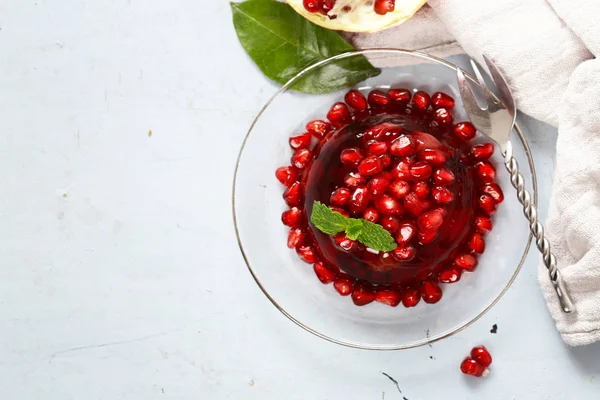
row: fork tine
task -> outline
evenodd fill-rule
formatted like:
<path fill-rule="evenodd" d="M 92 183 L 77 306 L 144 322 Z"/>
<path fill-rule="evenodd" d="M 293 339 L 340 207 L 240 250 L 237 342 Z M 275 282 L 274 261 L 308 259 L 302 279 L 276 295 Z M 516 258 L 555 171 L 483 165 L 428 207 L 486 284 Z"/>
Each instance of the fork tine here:
<path fill-rule="evenodd" d="M 457 67 L 457 78 L 459 91 L 468 116 L 477 129 L 483 132 L 489 132 L 491 126 L 491 122 L 487 110 L 481 109 L 470 86 L 469 85 L 465 76 L 461 69 Z"/>
<path fill-rule="evenodd" d="M 487 103 L 488 107 L 497 103 L 487 85 L 483 77 L 479 68 L 472 58 L 470 62 L 473 69 L 474 73 L 483 92 Z"/>

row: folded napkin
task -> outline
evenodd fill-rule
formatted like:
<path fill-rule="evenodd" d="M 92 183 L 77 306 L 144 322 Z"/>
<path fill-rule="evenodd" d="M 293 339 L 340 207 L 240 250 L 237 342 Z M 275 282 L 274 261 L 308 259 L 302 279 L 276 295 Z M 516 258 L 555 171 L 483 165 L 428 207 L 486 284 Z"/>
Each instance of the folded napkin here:
<path fill-rule="evenodd" d="M 600 341 L 600 61 L 594 58 L 600 51 L 600 26 L 595 19 L 600 13 L 600 0 L 506 0 L 500 1 L 462 0 L 430 0 L 429 4 L 403 25 L 375 34 L 347 34 L 347 39 L 359 48 L 384 47 L 416 49 L 440 56 L 465 52 L 481 62 L 481 53 L 488 55 L 508 77 L 520 110 L 538 119 L 558 127 L 557 161 L 553 194 L 548 218 L 545 227 L 563 277 L 576 304 L 576 312 L 570 315 L 562 313 L 546 269 L 541 261 L 538 272 L 539 282 L 550 311 L 565 342 L 573 347 Z"/>

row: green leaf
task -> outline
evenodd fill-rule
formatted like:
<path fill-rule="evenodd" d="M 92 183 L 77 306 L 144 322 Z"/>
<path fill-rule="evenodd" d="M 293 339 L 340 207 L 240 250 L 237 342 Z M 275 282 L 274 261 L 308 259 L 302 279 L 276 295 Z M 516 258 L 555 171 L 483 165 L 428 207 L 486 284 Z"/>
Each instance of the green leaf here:
<path fill-rule="evenodd" d="M 363 220 L 363 229 L 357 239 L 366 246 L 372 249 L 380 251 L 392 251 L 398 246 L 391 234 L 380 225 L 373 223 L 369 221 Z"/>
<path fill-rule="evenodd" d="M 348 224 L 349 219 L 343 215 L 330 209 L 330 208 L 318 201 L 314 201 L 311 217 L 311 221 L 315 227 L 326 234 L 333 235 L 345 231 Z"/>
<path fill-rule="evenodd" d="M 351 45 L 344 41 L 338 33 L 315 25 L 294 11 L 289 5 L 271 0 L 249 0 L 241 3 L 231 3 L 234 26 L 242 46 L 264 74 L 271 79 L 281 84 L 285 83 L 307 66 L 353 49 Z M 379 74 L 380 70 L 375 68 L 362 56 L 356 56 L 330 63 L 313 71 L 294 83 L 292 89 L 308 93 L 327 93 L 352 86 L 368 78 Z"/>
<path fill-rule="evenodd" d="M 363 222 L 363 221 L 364 220 L 351 218 L 348 222 L 345 232 L 347 237 L 352 240 L 357 240 L 362 232 L 364 227 Z"/>

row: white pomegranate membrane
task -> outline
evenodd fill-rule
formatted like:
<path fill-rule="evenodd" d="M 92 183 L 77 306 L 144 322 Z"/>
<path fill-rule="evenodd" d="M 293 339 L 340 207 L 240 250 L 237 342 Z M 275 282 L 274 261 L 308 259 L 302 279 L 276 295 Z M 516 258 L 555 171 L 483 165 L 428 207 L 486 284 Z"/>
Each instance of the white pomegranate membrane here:
<path fill-rule="evenodd" d="M 289 207 L 282 215 L 282 222 L 290 228 L 288 247 L 295 249 L 302 260 L 313 265 L 318 279 L 324 284 L 331 283 L 341 296 L 351 295 L 353 301 L 358 307 L 376 301 L 392 306 L 415 306 L 422 299 L 427 303 L 437 303 L 444 295 L 439 283 L 448 284 L 458 282 L 464 272 L 473 272 L 477 266 L 477 257 L 485 251 L 484 235 L 492 230 L 491 216 L 503 199 L 503 192 L 495 182 L 496 168 L 488 161 L 495 149 L 492 143 L 470 145 L 477 129 L 468 121 L 455 123 L 451 111 L 455 102 L 449 95 L 439 92 L 431 95 L 419 90 L 413 95 L 408 89 L 390 89 L 386 92 L 376 89 L 366 95 L 356 90 L 348 91 L 343 102 L 334 103 L 327 114 L 327 121 L 317 120 L 307 123 L 307 133 L 291 137 L 289 143 L 294 152 L 289 166 L 277 169 L 276 178 L 287 187 L 283 196 Z M 377 252 L 341 234 L 330 236 L 317 229 L 308 221 L 314 201 L 320 201 L 344 215 L 368 220 L 379 224 L 395 238 L 398 247 L 390 252 Z"/>

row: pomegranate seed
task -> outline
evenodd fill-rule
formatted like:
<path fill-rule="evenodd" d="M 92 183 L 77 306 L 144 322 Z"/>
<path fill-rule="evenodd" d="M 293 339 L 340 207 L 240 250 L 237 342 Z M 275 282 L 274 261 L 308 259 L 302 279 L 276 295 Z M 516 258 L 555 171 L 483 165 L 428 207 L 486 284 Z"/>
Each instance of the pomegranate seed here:
<path fill-rule="evenodd" d="M 286 167 L 281 167 L 276 170 L 276 177 L 283 185 L 288 186 L 292 184 L 297 180 L 298 176 L 298 170 L 294 167 L 288 166 Z"/>
<path fill-rule="evenodd" d="M 410 171 L 412 166 L 414 165 L 414 162 L 410 159 L 404 159 L 400 161 L 394 166 L 394 167 L 391 172 L 396 178 L 405 180 L 406 179 L 410 179 L 411 177 Z"/>
<path fill-rule="evenodd" d="M 441 168 L 437 170 L 436 170 L 433 175 L 434 180 L 438 185 L 445 186 L 451 185 L 454 181 L 455 180 L 455 176 L 452 171 L 446 168 Z"/>
<path fill-rule="evenodd" d="M 360 149 L 354 147 L 350 147 L 352 148 L 347 148 L 343 150 L 340 154 L 340 159 L 343 164 L 350 166 L 354 165 L 358 165 L 364 157 Z"/>
<path fill-rule="evenodd" d="M 375 0 L 374 9 L 375 13 L 379 14 L 380 15 L 384 15 L 388 13 L 389 12 L 393 12 L 395 8 L 395 0 Z"/>
<path fill-rule="evenodd" d="M 383 290 L 378 290 L 375 297 L 375 301 L 385 304 L 389 306 L 394 307 L 398 306 L 401 301 L 401 294 L 397 290 L 389 289 L 381 289 Z"/>
<path fill-rule="evenodd" d="M 436 149 L 424 149 L 418 154 L 418 158 L 420 161 L 424 161 L 428 163 L 432 166 L 440 166 L 444 164 L 447 159 L 446 154 L 442 150 Z"/>
<path fill-rule="evenodd" d="M 365 141 L 375 140 L 379 140 L 390 141 L 400 135 L 403 129 L 399 126 L 391 123 L 386 122 L 371 127 L 366 130 L 363 136 Z"/>
<path fill-rule="evenodd" d="M 482 189 L 482 192 L 491 196 L 496 203 L 497 204 L 501 203 L 504 199 L 504 197 L 503 192 L 498 184 L 494 182 L 490 182 L 490 183 L 485 184 Z"/>
<path fill-rule="evenodd" d="M 440 272 L 438 276 L 438 280 L 443 283 L 454 283 L 460 280 L 462 274 L 462 270 L 455 268 L 446 268 Z"/>
<path fill-rule="evenodd" d="M 343 296 L 348 296 L 354 291 L 355 279 L 345 274 L 339 274 L 333 285 L 335 289 L 339 294 Z"/>
<path fill-rule="evenodd" d="M 383 168 L 380 159 L 376 156 L 368 156 L 360 162 L 359 167 L 358 165 L 358 170 L 361 175 L 366 176 L 373 175 L 382 172 Z"/>
<path fill-rule="evenodd" d="M 383 155 L 378 156 L 383 167 L 385 168 L 389 167 L 392 163 L 392 161 L 391 157 L 387 154 L 383 154 Z"/>
<path fill-rule="evenodd" d="M 409 308 L 410 307 L 414 307 L 419 303 L 420 299 L 420 293 L 418 289 L 412 288 L 406 288 L 402 293 L 402 303 L 405 307 Z"/>
<path fill-rule="evenodd" d="M 358 247 L 358 246 L 357 242 L 348 238 L 344 233 L 340 233 L 335 236 L 334 239 L 336 246 L 340 249 L 347 252 L 351 252 L 355 251 Z"/>
<path fill-rule="evenodd" d="M 314 250 L 311 246 L 307 245 L 303 245 L 296 248 L 296 251 L 300 259 L 305 262 L 309 264 L 314 264 L 317 260 L 317 256 Z"/>
<path fill-rule="evenodd" d="M 470 272 L 474 271 L 478 264 L 477 258 L 471 254 L 460 254 L 455 258 L 454 262 L 456 266 L 462 269 Z"/>
<path fill-rule="evenodd" d="M 418 240 L 419 244 L 423 245 L 431 243 L 436 239 L 438 234 L 436 230 L 431 230 L 427 231 L 419 231 L 418 234 Z"/>
<path fill-rule="evenodd" d="M 401 180 L 397 179 L 392 182 L 388 187 L 387 192 L 396 199 L 400 199 L 406 196 L 410 191 L 410 186 L 408 182 Z"/>
<path fill-rule="evenodd" d="M 475 166 L 475 171 L 477 176 L 484 182 L 493 182 L 496 177 L 496 170 L 493 165 L 486 161 L 481 161 L 483 162 L 478 162 Z"/>
<path fill-rule="evenodd" d="M 387 94 L 390 99 L 395 103 L 401 105 L 407 105 L 410 101 L 412 96 L 410 91 L 407 89 L 389 89 Z"/>
<path fill-rule="evenodd" d="M 299 226 L 302 221 L 302 214 L 303 216 L 302 210 L 297 207 L 293 207 L 283 212 L 281 218 L 283 224 L 289 227 L 293 228 Z"/>
<path fill-rule="evenodd" d="M 320 3 L 319 5 L 320 0 L 303 0 L 303 5 L 305 9 L 309 12 L 314 13 L 318 12 L 320 8 Z"/>
<path fill-rule="evenodd" d="M 476 361 L 485 368 L 489 367 L 492 363 L 492 359 L 491 355 L 487 349 L 482 345 L 473 348 L 470 354 L 471 358 Z"/>
<path fill-rule="evenodd" d="M 332 283 L 335 280 L 337 273 L 328 267 L 322 262 L 316 262 L 313 266 L 314 271 L 317 277 L 321 283 L 326 284 Z"/>
<path fill-rule="evenodd" d="M 314 120 L 309 122 L 306 126 L 306 130 L 318 139 L 322 138 L 331 131 L 331 125 L 325 121 L 319 120 Z"/>
<path fill-rule="evenodd" d="M 433 211 L 426 212 L 422 214 L 418 217 L 417 223 L 420 231 L 426 231 L 435 230 L 439 228 L 443 224 L 444 218 L 441 212 L 437 210 L 431 210 Z"/>
<path fill-rule="evenodd" d="M 401 215 L 404 211 L 402 207 L 398 201 L 392 197 L 386 194 L 384 194 L 375 200 L 375 207 L 381 214 L 386 215 Z"/>
<path fill-rule="evenodd" d="M 421 201 L 413 191 L 404 197 L 404 208 L 408 211 L 415 216 L 420 215 L 426 208 L 422 200 Z"/>
<path fill-rule="evenodd" d="M 360 91 L 356 90 L 350 90 L 345 96 L 345 102 L 351 107 L 355 110 L 359 112 L 367 110 L 368 106 L 367 101 L 364 95 Z"/>
<path fill-rule="evenodd" d="M 451 126 L 454 120 L 453 116 L 447 109 L 443 108 L 438 108 L 440 109 L 435 110 L 434 115 L 433 117 L 435 122 L 440 126 L 442 127 Z"/>
<path fill-rule="evenodd" d="M 367 208 L 364 212 L 362 218 L 368 221 L 375 223 L 378 221 L 379 217 L 379 213 L 373 208 Z"/>
<path fill-rule="evenodd" d="M 440 186 L 437 186 L 432 189 L 432 196 L 435 201 L 440 204 L 446 204 L 452 202 L 454 199 L 454 194 L 448 189 L 444 187 Z"/>
<path fill-rule="evenodd" d="M 324 14 L 326 14 L 330 11 L 332 10 L 335 5 L 336 0 L 320 0 L 321 2 L 320 12 Z"/>
<path fill-rule="evenodd" d="M 416 227 L 414 223 L 410 221 L 405 221 L 400 224 L 398 229 L 397 234 L 395 239 L 399 246 L 404 246 L 410 242 L 414 238 L 416 234 Z"/>
<path fill-rule="evenodd" d="M 337 206 L 343 206 L 347 203 L 351 196 L 351 193 L 349 189 L 341 187 L 333 191 L 330 197 L 330 203 Z"/>
<path fill-rule="evenodd" d="M 484 239 L 482 235 L 478 233 L 474 233 L 470 239 L 468 243 L 468 248 L 475 253 L 480 254 L 482 254 L 485 250 L 485 243 Z"/>
<path fill-rule="evenodd" d="M 305 133 L 300 135 L 290 137 L 289 142 L 291 148 L 294 149 L 308 148 L 310 146 L 312 135 L 309 133 Z"/>
<path fill-rule="evenodd" d="M 420 181 L 413 184 L 412 191 L 416 194 L 418 198 L 422 199 L 426 199 L 429 195 L 430 191 L 429 185 L 425 182 L 424 181 Z"/>
<path fill-rule="evenodd" d="M 488 370 L 476 361 L 471 358 L 467 356 L 461 364 L 460 368 L 463 373 L 472 376 L 479 377 L 487 375 L 489 372 Z"/>
<path fill-rule="evenodd" d="M 375 300 L 375 292 L 372 286 L 366 282 L 360 282 L 356 284 L 352 293 L 352 299 L 355 305 L 359 306 L 363 306 L 369 304 Z"/>
<path fill-rule="evenodd" d="M 352 213 L 359 213 L 365 210 L 368 205 L 370 200 L 370 196 L 368 190 L 366 186 L 358 186 L 354 191 L 348 203 L 348 207 Z"/>
<path fill-rule="evenodd" d="M 300 182 L 294 182 L 283 192 L 283 197 L 287 205 L 292 206 L 299 206 L 302 200 L 302 186 Z"/>
<path fill-rule="evenodd" d="M 479 144 L 475 145 L 471 148 L 470 155 L 474 160 L 483 161 L 488 160 L 492 156 L 494 151 L 494 147 L 493 143 L 488 142 L 488 143 Z"/>
<path fill-rule="evenodd" d="M 291 229 L 288 236 L 288 240 L 287 244 L 290 249 L 296 248 L 300 246 L 304 243 L 305 237 L 305 233 L 303 229 L 299 228 L 294 228 L 292 229 Z"/>
<path fill-rule="evenodd" d="M 406 135 L 402 135 L 397 138 L 391 143 L 390 152 L 393 156 L 406 157 L 413 155 L 415 150 L 415 144 L 412 137 Z"/>
<path fill-rule="evenodd" d="M 298 149 L 293 155 L 291 159 L 291 161 L 292 165 L 299 169 L 302 169 L 306 167 L 311 160 L 313 155 L 311 151 L 309 149 L 303 148 L 302 149 Z"/>
<path fill-rule="evenodd" d="M 436 109 L 441 108 L 451 109 L 453 108 L 455 103 L 453 98 L 450 96 L 442 92 L 435 92 L 431 97 L 431 101 L 432 107 Z"/>
<path fill-rule="evenodd" d="M 350 188 L 355 188 L 365 184 L 366 182 L 364 177 L 358 173 L 356 172 L 350 172 L 345 176 L 344 181 L 345 185 Z"/>
<path fill-rule="evenodd" d="M 406 261 L 404 262 L 412 261 L 416 256 L 416 251 L 415 247 L 411 246 L 406 246 L 408 247 L 398 247 L 392 251 L 392 254 L 395 259 L 399 261 Z"/>
<path fill-rule="evenodd" d="M 452 132 L 455 137 L 460 140 L 467 141 L 473 139 L 476 135 L 476 129 L 472 123 L 468 121 L 458 122 L 453 128 Z"/>
<path fill-rule="evenodd" d="M 368 155 L 375 155 L 377 156 L 385 154 L 388 150 L 388 145 L 386 142 L 382 142 L 374 140 L 368 142 L 366 150 Z"/>
<path fill-rule="evenodd" d="M 377 176 L 372 178 L 369 182 L 367 186 L 369 190 L 369 191 L 373 197 L 376 197 L 383 193 L 387 190 L 390 185 L 390 181 L 382 177 Z"/>
<path fill-rule="evenodd" d="M 442 144 L 438 139 L 433 136 L 429 134 L 424 132 L 415 131 L 411 133 L 412 137 L 416 144 L 415 147 L 415 151 L 419 152 L 425 149 L 439 149 L 443 148 Z"/>
<path fill-rule="evenodd" d="M 327 114 L 327 118 L 331 123 L 334 127 L 338 128 L 344 125 L 348 124 L 352 122 L 350 111 L 347 105 L 341 102 L 336 102 L 331 108 Z"/>
<path fill-rule="evenodd" d="M 393 182 L 394 177 L 392 173 L 387 171 L 385 171 L 373 177 L 376 178 L 382 178 L 387 180 L 391 182 L 392 180 Z"/>
<path fill-rule="evenodd" d="M 412 100 L 413 108 L 419 111 L 423 111 L 427 109 L 429 107 L 430 101 L 430 97 L 426 92 L 422 91 L 417 91 L 413 96 Z"/>
<path fill-rule="evenodd" d="M 384 216 L 380 222 L 380 225 L 390 233 L 394 233 L 398 230 L 399 226 L 399 221 L 396 217 L 392 216 Z"/>
<path fill-rule="evenodd" d="M 389 99 L 383 91 L 375 89 L 377 90 L 372 90 L 368 95 L 368 102 L 371 106 L 376 107 L 380 107 L 385 106 L 389 104 Z"/>
<path fill-rule="evenodd" d="M 435 281 L 431 280 L 426 280 L 421 286 L 421 295 L 424 301 L 429 304 L 433 304 L 440 301 L 443 293 L 440 287 Z"/>
<path fill-rule="evenodd" d="M 490 195 L 486 194 L 483 194 L 478 197 L 478 205 L 482 211 L 483 210 L 487 215 L 492 215 L 496 210 L 496 203 L 494 200 Z"/>
<path fill-rule="evenodd" d="M 492 223 L 490 218 L 482 216 L 477 216 L 475 219 L 475 223 L 476 231 L 480 233 L 489 233 L 492 229 Z"/>
<path fill-rule="evenodd" d="M 422 161 L 419 161 L 411 166 L 410 169 L 410 175 L 414 178 L 420 180 L 425 180 L 429 178 L 431 176 L 432 170 L 431 166 L 427 163 Z"/>
<path fill-rule="evenodd" d="M 350 217 L 350 214 L 344 209 L 339 207 L 333 206 L 331 206 L 330 209 L 335 212 L 337 212 L 341 214 L 346 217 Z"/>

